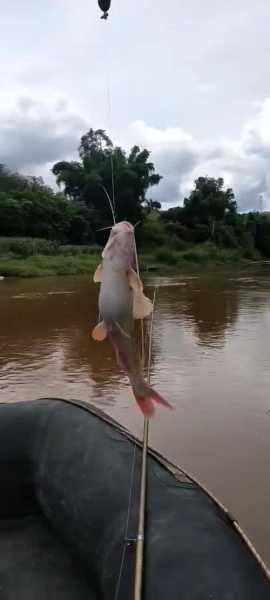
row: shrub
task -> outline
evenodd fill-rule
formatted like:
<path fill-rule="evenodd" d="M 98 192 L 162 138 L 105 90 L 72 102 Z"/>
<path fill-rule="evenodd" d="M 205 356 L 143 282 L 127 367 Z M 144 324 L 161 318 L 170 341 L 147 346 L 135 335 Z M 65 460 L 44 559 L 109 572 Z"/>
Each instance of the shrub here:
<path fill-rule="evenodd" d="M 50 241 L 45 239 L 33 238 L 18 238 L 9 237 L 5 238 L 0 238 L 0 255 L 12 253 L 10 254 L 22 258 L 26 258 L 30 256 L 41 254 L 44 255 L 48 255 L 55 254 L 58 248 L 58 243 L 54 241 Z"/>
<path fill-rule="evenodd" d="M 188 249 L 188 244 L 182 239 L 174 235 L 171 235 L 168 240 L 166 244 L 166 248 L 168 248 L 168 247 L 175 251 L 184 251 Z"/>
<path fill-rule="evenodd" d="M 144 221 L 141 227 L 136 232 L 136 238 L 139 245 L 143 244 L 146 248 L 147 247 L 159 246 L 165 243 L 167 238 L 166 233 L 164 225 L 160 219 L 159 214 L 153 213 L 155 214 L 150 213 Z"/>
<path fill-rule="evenodd" d="M 191 250 L 186 251 L 188 252 L 183 253 L 183 259 L 189 262 L 202 263 L 203 263 L 207 262 L 210 257 L 206 252 L 199 251 L 195 248 Z"/>
<path fill-rule="evenodd" d="M 238 248 L 239 246 L 237 238 L 234 231 L 232 227 L 228 225 L 223 225 L 221 224 L 216 227 L 215 236 L 215 241 L 218 246 L 222 246 L 228 248 Z"/>
<path fill-rule="evenodd" d="M 193 238 L 195 243 L 202 243 L 207 241 L 208 239 L 209 241 L 209 228 L 207 225 L 201 224 L 197 224 L 199 225 L 194 226 L 193 233 Z"/>
<path fill-rule="evenodd" d="M 164 263 L 169 265 L 173 265 L 177 264 L 178 260 L 178 256 L 176 253 L 165 248 L 160 248 L 162 249 L 157 250 L 155 254 L 155 259 L 159 262 Z"/>
<path fill-rule="evenodd" d="M 97 245 L 84 245 L 80 246 L 72 245 L 63 245 L 58 248 L 58 253 L 65 256 L 65 255 L 69 255 L 74 256 L 85 254 L 85 255 L 100 254 L 101 252 L 101 247 Z"/>

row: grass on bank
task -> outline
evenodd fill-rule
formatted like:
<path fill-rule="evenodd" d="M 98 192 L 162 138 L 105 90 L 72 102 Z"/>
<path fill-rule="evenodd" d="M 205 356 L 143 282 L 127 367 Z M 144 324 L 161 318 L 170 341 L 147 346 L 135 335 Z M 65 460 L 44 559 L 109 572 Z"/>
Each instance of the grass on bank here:
<path fill-rule="evenodd" d="M 12 258 L 6 259 L 0 259 L 0 275 L 7 277 L 35 277 L 42 276 L 71 275 L 93 273 L 100 259 L 100 255 L 91 255 L 79 254 L 75 257 L 70 255 L 64 256 L 59 255 L 55 256 L 34 256 L 23 259 L 16 259 Z"/>
<path fill-rule="evenodd" d="M 100 259 L 101 248 L 93 245 L 89 246 L 61 245 L 58 243 L 43 239 L 27 238 L 0 238 L 0 276 L 11 277 L 28 277 L 66 275 L 71 275 L 89 273 L 93 272 Z"/>
<path fill-rule="evenodd" d="M 4 255 L 0 253 L 0 276 L 11 277 L 28 277 L 74 275 L 94 273 L 96 267 L 100 261 L 101 248 L 90 246 L 60 246 L 50 254 L 31 255 L 24 257 L 9 251 Z M 141 270 L 155 269 L 160 273 L 176 273 L 182 270 L 204 266 L 227 265 L 247 262 L 245 255 L 237 250 L 222 249 L 207 243 L 200 245 L 193 246 L 183 251 L 171 249 L 168 245 L 161 246 L 157 249 L 148 249 L 139 252 Z"/>

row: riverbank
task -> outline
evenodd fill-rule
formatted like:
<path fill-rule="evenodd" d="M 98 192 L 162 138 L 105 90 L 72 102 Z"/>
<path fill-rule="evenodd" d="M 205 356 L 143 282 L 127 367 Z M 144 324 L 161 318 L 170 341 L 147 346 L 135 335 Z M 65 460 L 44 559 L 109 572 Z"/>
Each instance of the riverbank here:
<path fill-rule="evenodd" d="M 37 255 L 25 257 L 14 256 L 0 257 L 0 276 L 5 277 L 31 277 L 56 276 L 87 274 L 93 274 L 100 261 L 101 248 L 98 252 L 96 249 L 90 253 L 81 252 L 78 246 L 76 253 L 72 250 L 52 255 Z M 243 257 L 238 251 L 222 249 L 209 245 L 195 246 L 183 252 L 173 250 L 162 247 L 154 251 L 145 250 L 139 253 L 141 270 L 146 271 L 155 271 L 169 274 L 181 271 L 202 267 L 212 267 L 220 265 L 245 265 L 250 264 L 250 261 Z"/>

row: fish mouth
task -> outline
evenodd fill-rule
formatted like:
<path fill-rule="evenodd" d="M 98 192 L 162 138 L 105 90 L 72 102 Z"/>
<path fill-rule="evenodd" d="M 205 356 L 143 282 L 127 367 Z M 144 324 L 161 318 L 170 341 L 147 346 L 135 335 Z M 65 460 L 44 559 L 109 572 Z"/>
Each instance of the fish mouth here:
<path fill-rule="evenodd" d="M 134 233 L 134 228 L 132 224 L 127 221 L 121 221 L 123 222 L 116 223 L 112 228 L 112 232 L 115 233 Z"/>

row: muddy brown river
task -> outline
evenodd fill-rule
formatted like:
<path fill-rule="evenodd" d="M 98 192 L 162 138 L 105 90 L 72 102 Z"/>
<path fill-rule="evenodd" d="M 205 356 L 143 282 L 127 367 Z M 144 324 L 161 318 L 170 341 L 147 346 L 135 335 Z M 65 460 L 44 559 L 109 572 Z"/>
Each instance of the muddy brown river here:
<path fill-rule="evenodd" d="M 159 285 L 154 323 L 151 381 L 175 407 L 174 413 L 159 407 L 150 427 L 150 444 L 202 481 L 236 516 L 266 561 L 270 565 L 270 302 L 270 265 L 265 264 L 246 271 L 231 271 L 170 278 L 150 277 L 146 278 L 147 294 L 152 295 L 155 284 Z M 110 414 L 138 435 L 142 434 L 142 418 L 130 392 L 127 380 L 118 367 L 109 344 L 93 342 L 89 334 L 97 319 L 97 286 L 92 284 L 89 277 L 0 280 L 0 400 L 9 402 L 46 397 L 78 398 L 92 402 Z"/>

